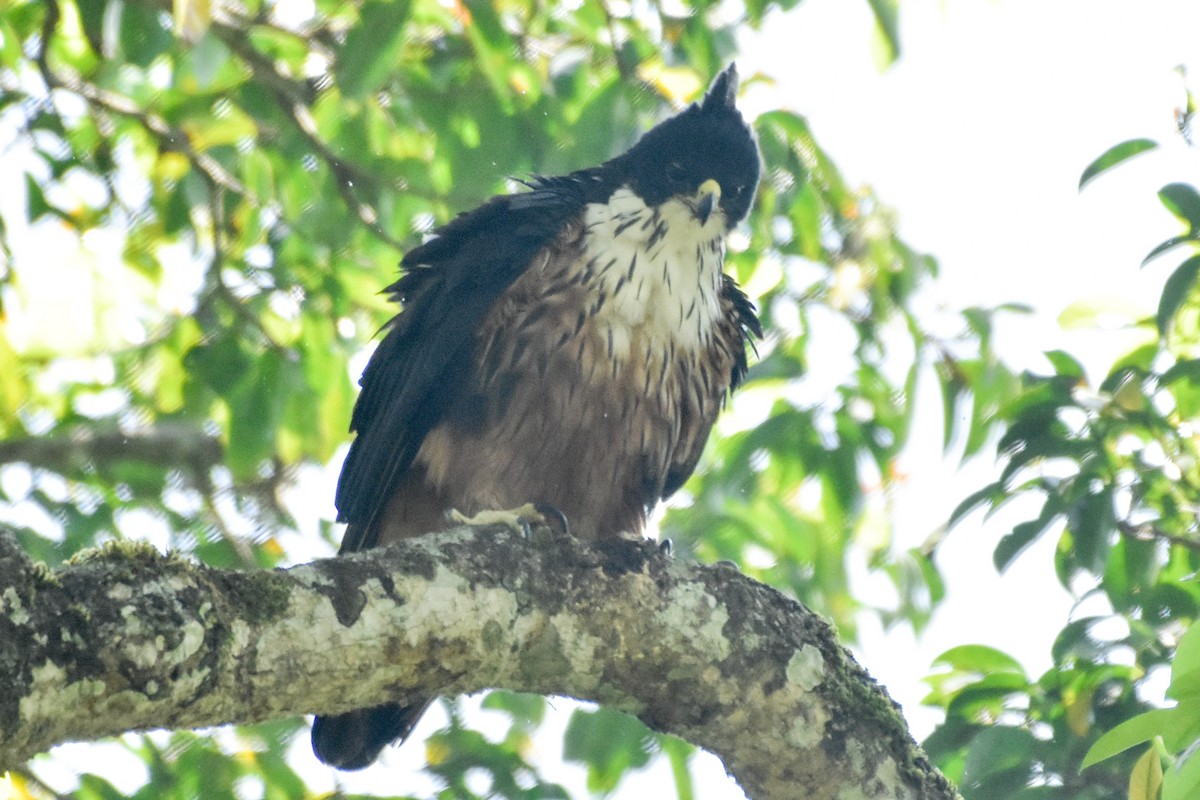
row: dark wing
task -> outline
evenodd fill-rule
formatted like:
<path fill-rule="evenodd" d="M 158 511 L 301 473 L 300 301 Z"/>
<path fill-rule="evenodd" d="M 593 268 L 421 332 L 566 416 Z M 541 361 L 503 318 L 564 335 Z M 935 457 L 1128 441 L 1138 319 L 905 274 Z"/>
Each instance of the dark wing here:
<path fill-rule="evenodd" d="M 535 258 L 584 207 L 593 182 L 589 173 L 533 180 L 530 192 L 497 197 L 441 228 L 431 240 L 408 253 L 402 262 L 403 276 L 386 290 L 403 304 L 360 379 L 361 391 L 352 415 L 351 430 L 357 432 L 339 477 L 335 501 L 341 521 L 349 523 L 340 552 L 358 551 L 376 545 L 378 518 L 426 437 L 468 387 L 474 363 L 474 336 L 489 308 Z"/>
<path fill-rule="evenodd" d="M 748 344 L 753 349 L 755 339 L 762 339 L 763 332 L 755 307 L 732 278 L 726 274 L 723 278 L 721 302 L 726 314 L 715 342 L 720 357 L 731 365 L 727 374 L 712 376 L 706 374 L 694 377 L 698 384 L 698 391 L 707 392 L 702 413 L 699 406 L 684 402 L 681 407 L 681 428 L 690 428 L 694 435 L 680 438 L 691 445 L 678 448 L 672 455 L 671 462 L 662 488 L 661 499 L 666 499 L 676 492 L 692 474 L 700 458 L 712 427 L 728 393 L 739 386 L 745 377 L 748 366 L 746 349 Z"/>

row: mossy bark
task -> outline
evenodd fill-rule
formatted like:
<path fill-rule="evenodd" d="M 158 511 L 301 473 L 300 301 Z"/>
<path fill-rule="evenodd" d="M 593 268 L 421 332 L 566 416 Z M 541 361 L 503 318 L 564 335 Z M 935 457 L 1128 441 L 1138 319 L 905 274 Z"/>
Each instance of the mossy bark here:
<path fill-rule="evenodd" d="M 674 733 L 717 754 L 753 798 L 955 798 L 954 788 L 930 766 L 907 732 L 898 708 L 840 645 L 827 622 L 793 601 L 729 568 L 688 565 L 664 555 L 651 543 L 617 542 L 588 543 L 542 531 L 527 539 L 503 530 L 462 528 L 373 551 L 274 571 L 248 572 L 212 569 L 138 545 L 111 545 L 52 572 L 29 562 L 10 535 L 0 535 L 0 771 L 60 742 L 155 728 L 188 728 L 311 713 L 334 713 L 409 697 L 470 692 L 492 687 L 589 699 L 635 714 L 654 729 Z"/>

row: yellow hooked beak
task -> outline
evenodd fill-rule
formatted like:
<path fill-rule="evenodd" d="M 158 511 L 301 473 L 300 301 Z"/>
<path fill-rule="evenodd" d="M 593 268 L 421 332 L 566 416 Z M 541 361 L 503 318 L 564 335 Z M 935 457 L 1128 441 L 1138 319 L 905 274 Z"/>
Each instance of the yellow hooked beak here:
<path fill-rule="evenodd" d="M 713 211 L 719 202 L 721 194 L 720 184 L 714 179 L 708 179 L 699 186 L 696 197 L 696 214 L 702 226 L 706 224 Z"/>

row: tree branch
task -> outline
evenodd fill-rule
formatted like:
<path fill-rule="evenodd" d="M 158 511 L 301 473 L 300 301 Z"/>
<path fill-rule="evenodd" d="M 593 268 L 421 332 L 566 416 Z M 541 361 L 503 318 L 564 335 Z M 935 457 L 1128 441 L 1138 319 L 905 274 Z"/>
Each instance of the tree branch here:
<path fill-rule="evenodd" d="M 240 195 L 248 195 L 245 187 L 214 158 L 195 149 L 184 132 L 171 126 L 166 120 L 141 108 L 131 99 L 95 86 L 69 71 L 56 71 L 50 63 L 49 50 L 62 14 L 57 0 L 47 0 L 39 50 L 34 57 L 47 89 L 62 89 L 78 95 L 95 107 L 135 120 L 159 141 L 164 150 L 181 152 L 207 181 Z"/>
<path fill-rule="evenodd" d="M 386 548 L 274 571 L 251 572 L 211 569 L 139 544 L 116 543 L 53 572 L 30 563 L 9 534 L 0 535 L 0 771 L 58 743 L 159 727 L 186 728 L 312 713 L 330 713 L 433 693 L 456 694 L 494 687 L 591 699 L 636 715 L 653 728 L 677 734 L 718 754 L 746 791 L 755 798 L 953 798 L 958 796 L 910 739 L 898 708 L 838 644 L 829 624 L 797 603 L 729 568 L 688 565 L 662 555 L 652 543 L 585 542 L 540 529 L 527 539 L 504 530 L 459 528 Z"/>
<path fill-rule="evenodd" d="M 201 476 L 222 460 L 223 450 L 220 440 L 194 426 L 183 424 L 161 423 L 153 427 L 132 431 L 100 431 L 81 427 L 70 435 L 32 436 L 0 441 L 0 464 L 25 463 L 32 467 L 47 469 L 63 474 L 77 473 L 90 464 L 105 466 L 115 462 L 134 461 L 170 468 L 188 469 Z"/>

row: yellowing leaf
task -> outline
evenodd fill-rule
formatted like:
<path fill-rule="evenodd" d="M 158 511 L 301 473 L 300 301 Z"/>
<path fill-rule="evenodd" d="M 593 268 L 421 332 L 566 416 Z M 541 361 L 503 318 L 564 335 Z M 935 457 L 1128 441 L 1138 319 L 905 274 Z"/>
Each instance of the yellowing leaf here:
<path fill-rule="evenodd" d="M 177 181 L 185 175 L 191 167 L 186 155 L 175 151 L 166 151 L 159 154 L 154 163 L 153 175 L 159 179 Z"/>
<path fill-rule="evenodd" d="M 0 433 L 7 431 L 10 424 L 18 421 L 17 413 L 27 400 L 29 392 L 28 369 L 21 364 L 21 359 L 9 343 L 4 328 L 0 325 Z"/>
<path fill-rule="evenodd" d="M 1091 703 L 1092 691 L 1077 692 L 1069 689 L 1064 692 L 1063 699 L 1066 711 L 1066 717 L 1068 725 L 1074 734 L 1082 738 L 1087 736 L 1090 728 Z"/>
<path fill-rule="evenodd" d="M 0 778 L 0 800 L 36 800 L 35 796 L 31 794 L 27 788 L 25 783 L 21 776 L 11 773 L 4 773 Z"/>
<path fill-rule="evenodd" d="M 197 117 L 184 122 L 181 126 L 194 148 L 201 151 L 220 145 L 235 145 L 244 139 L 253 138 L 257 132 L 257 128 L 253 120 L 243 112 L 229 107 L 223 116 Z"/>
<path fill-rule="evenodd" d="M 1128 298 L 1112 295 L 1094 297 L 1072 303 L 1061 312 L 1058 318 L 1059 325 L 1066 330 L 1085 328 L 1098 328 L 1104 330 L 1113 330 L 1126 327 L 1147 316 L 1147 310 Z"/>
<path fill-rule="evenodd" d="M 459 21 L 464 26 L 469 26 L 472 22 L 472 16 L 470 11 L 460 0 L 456 0 L 450 4 L 450 11 Z"/>
<path fill-rule="evenodd" d="M 1113 395 L 1114 402 L 1124 411 L 1137 412 L 1144 410 L 1146 401 L 1140 381 L 1130 378 L 1126 378 Z"/>
<path fill-rule="evenodd" d="M 194 43 L 200 39 L 207 30 L 211 21 L 211 0 L 173 0 L 173 15 L 175 31 L 180 38 L 189 43 Z"/>
<path fill-rule="evenodd" d="M 1153 743 L 1137 761 L 1130 775 L 1128 800 L 1157 800 L 1163 781 L 1163 773 L 1160 759 L 1155 748 Z"/>
<path fill-rule="evenodd" d="M 432 737 L 426 740 L 426 761 L 431 766 L 436 766 L 444 762 L 451 753 L 450 749 L 445 742 L 436 738 Z"/>
<path fill-rule="evenodd" d="M 667 98 L 677 103 L 681 104 L 699 95 L 704 88 L 704 84 L 698 73 L 688 67 L 668 67 L 659 62 L 651 61 L 638 68 L 639 77 L 652 84 Z"/>

